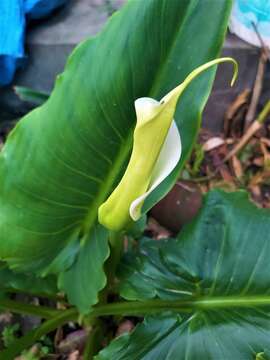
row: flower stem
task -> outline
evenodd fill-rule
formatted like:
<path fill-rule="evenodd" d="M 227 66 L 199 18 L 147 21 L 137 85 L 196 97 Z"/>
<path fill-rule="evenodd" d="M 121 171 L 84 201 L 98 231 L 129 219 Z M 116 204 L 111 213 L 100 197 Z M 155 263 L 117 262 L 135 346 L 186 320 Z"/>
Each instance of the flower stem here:
<path fill-rule="evenodd" d="M 117 267 L 120 261 L 123 251 L 123 244 L 124 238 L 123 233 L 110 231 L 109 240 L 111 249 L 111 253 L 110 257 L 108 261 L 108 265 L 109 265 L 107 269 L 108 271 L 108 283 L 112 282 L 112 284 L 113 284 Z"/>
<path fill-rule="evenodd" d="M 91 329 L 89 332 L 88 337 L 83 354 L 83 360 L 92 360 L 96 354 L 100 351 L 103 338 L 104 338 L 104 330 L 102 321 L 100 319 L 96 318 L 94 323 L 92 324 Z"/>
<path fill-rule="evenodd" d="M 99 295 L 99 300 L 98 305 L 106 304 L 108 295 L 114 287 L 116 270 L 121 258 L 123 250 L 123 233 L 119 232 L 110 231 L 109 234 L 110 251 L 110 255 L 104 266 L 107 279 L 107 284 L 105 288 L 103 289 Z"/>

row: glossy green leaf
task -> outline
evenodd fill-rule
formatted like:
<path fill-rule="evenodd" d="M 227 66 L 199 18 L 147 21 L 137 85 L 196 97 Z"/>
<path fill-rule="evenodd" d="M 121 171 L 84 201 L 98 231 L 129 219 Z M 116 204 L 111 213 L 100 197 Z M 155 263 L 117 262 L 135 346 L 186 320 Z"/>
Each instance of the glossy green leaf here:
<path fill-rule="evenodd" d="M 106 285 L 106 277 L 104 272 L 103 265 L 109 254 L 109 249 L 107 231 L 100 226 L 96 226 L 91 232 L 85 242 L 81 244 L 81 248 L 78 257 L 72 266 L 66 271 L 61 274 L 59 278 L 59 286 L 67 295 L 70 304 L 76 305 L 82 314 L 90 313 L 90 306 L 98 302 L 98 293 Z"/>
<path fill-rule="evenodd" d="M 145 360 L 194 360 L 198 359 L 217 360 L 237 359 L 242 360 L 268 358 L 270 331 L 270 211 L 258 208 L 248 200 L 247 194 L 243 192 L 227 193 L 220 191 L 213 191 L 207 196 L 204 206 L 195 220 L 184 228 L 177 239 L 170 239 L 160 242 L 149 240 L 144 241 L 137 256 L 126 260 L 122 268 L 122 296 L 128 299 L 139 300 L 141 312 L 145 303 L 145 313 L 155 311 L 160 314 L 149 317 L 130 335 L 118 339 L 100 354 L 97 359 L 132 360 L 136 359 Z"/>
<path fill-rule="evenodd" d="M 182 81 L 196 67 L 218 56 L 224 37 L 231 4 L 228 0 L 211 1 L 185 0 L 181 1 L 149 0 L 145 1 L 129 1 L 118 13 L 114 14 L 102 33 L 78 46 L 69 59 L 63 74 L 59 76 L 51 96 L 42 107 L 36 109 L 22 119 L 11 133 L 0 155 L 0 257 L 9 263 L 11 267 L 23 271 L 36 271 L 40 273 L 57 272 L 69 267 L 73 260 L 70 248 L 79 241 L 84 242 L 97 220 L 97 210 L 111 192 L 123 174 L 132 146 L 132 139 L 135 120 L 134 100 L 147 95 L 159 99 Z M 200 124 L 200 115 L 210 92 L 215 72 L 210 71 L 194 81 L 183 97 L 177 109 L 176 120 L 183 138 L 183 154 L 181 166 L 190 152 Z M 159 197 L 168 190 L 174 180 L 170 179 L 159 191 Z M 172 176 L 178 174 L 179 166 Z"/>

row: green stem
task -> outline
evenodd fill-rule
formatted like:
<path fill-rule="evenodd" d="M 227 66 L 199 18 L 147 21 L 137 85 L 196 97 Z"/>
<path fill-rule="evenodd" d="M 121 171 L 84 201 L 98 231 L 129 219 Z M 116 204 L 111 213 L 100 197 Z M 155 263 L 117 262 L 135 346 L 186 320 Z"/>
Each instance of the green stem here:
<path fill-rule="evenodd" d="M 109 234 L 110 251 L 110 255 L 104 266 L 107 279 L 107 284 L 105 288 L 100 292 L 99 297 L 99 301 L 97 306 L 107 306 L 107 301 L 108 295 L 114 287 L 116 270 L 121 258 L 123 246 L 123 235 L 119 232 L 115 232 L 111 231 Z M 102 336 L 103 332 L 102 327 L 102 323 L 98 320 L 96 316 L 92 316 L 92 312 L 85 318 L 91 325 L 92 329 L 89 335 L 86 347 L 83 358 L 89 360 L 93 358 L 100 348 L 100 345 L 102 341 Z"/>
<path fill-rule="evenodd" d="M 270 296 L 258 295 L 260 296 L 238 296 L 216 297 L 203 297 L 191 300 L 181 300 L 173 301 L 156 299 L 143 301 L 132 301 L 118 302 L 110 304 L 99 305 L 95 306 L 89 316 L 92 319 L 102 316 L 121 315 L 126 315 L 140 316 L 150 314 L 157 314 L 166 311 L 170 311 L 178 313 L 189 312 L 197 310 L 214 309 L 241 308 L 270 306 Z M 12 347 L 0 352 L 0 360 L 12 360 L 25 349 L 30 347 L 44 335 L 54 330 L 58 327 L 69 321 L 76 321 L 79 312 L 74 308 L 62 311 L 50 309 L 50 316 L 52 315 L 51 311 L 54 311 L 55 316 L 45 322 L 38 328 L 32 331 L 25 336 L 13 342 Z M 34 313 L 28 308 L 33 306 L 22 304 L 20 306 L 11 300 L 1 300 L 0 307 L 4 308 L 8 308 L 14 312 L 17 308 L 22 314 L 24 309 L 26 313 Z M 88 353 L 90 354 L 96 342 L 92 340 L 97 338 L 94 335 L 89 345 Z M 48 309 L 43 313 L 46 314 Z M 99 329 L 97 328 L 97 334 Z"/>
<path fill-rule="evenodd" d="M 125 301 L 108 304 L 96 305 L 89 315 L 89 319 L 97 318 L 101 316 L 122 315 L 138 315 L 138 316 L 162 312 L 162 311 L 189 312 L 198 309 L 217 309 L 226 308 L 249 307 L 257 306 L 258 307 L 270 305 L 270 296 L 237 296 L 215 297 L 203 297 L 199 299 L 187 300 L 177 300 L 173 301 L 156 299 L 143 301 Z M 0 302 L 0 308 L 9 310 L 18 313 L 35 315 L 54 320 L 69 317 L 69 314 L 73 314 L 73 321 L 78 315 L 77 309 L 73 308 L 66 310 L 58 310 L 45 307 L 23 304 L 10 300 L 2 300 Z"/>
<path fill-rule="evenodd" d="M 99 301 L 97 306 L 107 306 L 108 295 L 114 287 L 116 270 L 121 258 L 123 249 L 123 237 L 122 233 L 110 231 L 109 235 L 110 251 L 110 255 L 104 266 L 105 271 L 107 279 L 107 283 L 104 289 L 100 292 L 99 297 Z M 89 335 L 90 337 L 85 351 L 86 355 L 84 355 L 83 359 L 92 359 L 99 349 L 102 341 L 102 337 L 101 334 L 103 333 L 100 320 L 99 322 L 94 321 L 93 329 Z M 88 315 L 90 320 L 96 318 L 96 315 L 92 316 L 92 312 Z"/>
<path fill-rule="evenodd" d="M 83 360 L 92 360 L 97 353 L 101 350 L 102 339 L 104 338 L 104 333 L 103 324 L 101 320 L 99 319 L 95 319 L 95 321 L 92 326 L 90 331 L 88 337 L 83 354 Z"/>
<path fill-rule="evenodd" d="M 264 123 L 264 122 L 267 118 L 270 112 L 270 101 L 269 99 L 260 113 L 257 119 L 257 120 L 260 124 Z"/>
<path fill-rule="evenodd" d="M 206 297 L 199 299 L 175 301 L 161 300 L 158 299 L 143 301 L 120 302 L 98 307 L 92 312 L 91 316 L 96 316 L 115 315 L 119 314 L 124 315 L 143 315 L 157 313 L 164 311 L 185 312 L 190 312 L 195 310 L 235 308 L 244 307 L 244 308 L 256 306 L 270 306 L 270 296 L 250 296 L 242 297 L 232 296 L 230 297 L 212 297 L 210 298 Z"/>
<path fill-rule="evenodd" d="M 138 316 L 159 313 L 163 311 L 182 312 L 191 312 L 197 310 L 203 310 L 208 309 L 210 310 L 219 309 L 238 308 L 261 307 L 270 305 L 270 296 L 243 296 L 209 297 L 203 297 L 199 299 L 187 300 L 175 300 L 177 301 L 155 299 L 143 301 L 135 301 L 119 302 L 98 306 L 94 308 L 91 314 L 92 317 L 106 316 L 111 315 L 129 315 Z"/>
<path fill-rule="evenodd" d="M 39 341 L 41 337 L 54 330 L 58 327 L 68 322 L 69 321 L 73 321 L 77 319 L 78 314 L 76 309 L 72 308 L 62 312 L 53 318 L 45 322 L 38 328 L 31 331 L 23 337 L 19 339 L 14 341 L 10 347 L 0 352 L 0 360 L 14 360 L 16 356 L 20 354 L 24 350 L 32 346 L 35 342 Z"/>
<path fill-rule="evenodd" d="M 53 318 L 61 313 L 62 313 L 62 311 L 50 308 L 50 307 L 43 306 L 39 306 L 23 303 L 22 303 L 8 299 L 0 299 L 0 309 L 4 310 L 8 310 L 14 312 L 14 313 L 32 315 L 41 317 L 45 319 L 49 319 Z"/>
<path fill-rule="evenodd" d="M 17 289 L 15 289 L 6 287 L 3 289 L 5 293 L 12 294 L 22 294 L 31 296 L 35 297 L 44 298 L 55 301 L 61 302 L 65 302 L 64 296 L 63 296 L 56 294 L 50 294 L 39 292 L 32 292 L 31 289 L 27 290 L 28 291 Z"/>
<path fill-rule="evenodd" d="M 123 234 L 119 232 L 116 232 L 110 231 L 109 235 L 110 251 L 110 255 L 104 266 L 107 279 L 107 284 L 105 288 L 103 289 L 99 295 L 99 305 L 104 304 L 108 303 L 107 302 L 108 293 L 114 288 L 115 279 L 115 275 L 117 267 L 120 261 L 123 250 Z"/>
<path fill-rule="evenodd" d="M 115 232 L 111 231 L 109 236 L 109 240 L 111 248 L 111 254 L 108 262 L 110 266 L 108 270 L 109 272 L 109 280 L 110 278 L 113 284 L 114 280 L 114 279 L 117 267 L 120 261 L 123 251 L 123 244 L 124 238 L 123 233 L 119 232 Z"/>

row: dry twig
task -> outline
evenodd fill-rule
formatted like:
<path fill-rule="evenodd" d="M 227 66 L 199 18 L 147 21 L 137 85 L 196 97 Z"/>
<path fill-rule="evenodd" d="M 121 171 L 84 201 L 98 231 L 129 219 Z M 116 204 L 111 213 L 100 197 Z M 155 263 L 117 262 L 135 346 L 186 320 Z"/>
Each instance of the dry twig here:
<path fill-rule="evenodd" d="M 224 133 L 225 137 L 228 137 L 231 133 L 231 129 L 232 123 L 235 117 L 244 106 L 247 107 L 248 101 L 249 103 L 250 93 L 251 93 L 250 89 L 245 89 L 240 93 L 226 111 L 224 119 Z"/>
<path fill-rule="evenodd" d="M 262 38 L 255 23 L 256 22 L 252 22 L 252 27 L 253 25 L 254 31 L 255 31 L 260 43 L 261 47 L 265 53 L 265 54 L 269 61 L 270 61 L 270 49 L 267 47 Z"/>
<path fill-rule="evenodd" d="M 261 36 L 255 23 L 253 22 L 252 21 L 252 25 L 257 35 L 261 45 L 261 55 L 259 61 L 255 82 L 252 95 L 251 101 L 248 112 L 247 112 L 245 120 L 245 128 L 247 129 L 251 122 L 254 120 L 256 113 L 257 106 L 258 104 L 262 89 L 264 76 L 266 65 L 267 60 L 270 60 L 270 51 L 266 45 L 265 44 Z"/>
<path fill-rule="evenodd" d="M 248 142 L 251 138 L 261 127 L 263 123 L 266 119 L 270 112 L 270 99 L 266 104 L 256 120 L 251 124 L 239 142 L 227 155 L 223 161 L 224 162 L 226 162 L 239 152 Z"/>
<path fill-rule="evenodd" d="M 245 129 L 247 129 L 253 120 L 254 120 L 259 100 L 262 90 L 263 82 L 265 71 L 267 59 L 266 55 L 264 50 L 262 50 L 258 65 L 256 77 L 252 94 L 250 105 L 247 113 L 245 119 Z"/>

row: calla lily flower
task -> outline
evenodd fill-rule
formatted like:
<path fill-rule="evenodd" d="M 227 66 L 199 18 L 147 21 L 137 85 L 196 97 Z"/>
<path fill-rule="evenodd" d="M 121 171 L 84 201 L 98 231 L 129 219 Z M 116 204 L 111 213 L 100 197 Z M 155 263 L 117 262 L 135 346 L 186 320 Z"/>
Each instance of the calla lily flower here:
<path fill-rule="evenodd" d="M 172 171 L 178 163 L 181 156 L 181 140 L 178 128 L 173 118 L 178 101 L 182 93 L 194 78 L 207 69 L 219 63 L 230 61 L 234 66 L 234 74 L 231 83 L 231 87 L 236 79 L 238 71 L 238 66 L 235 60 L 231 58 L 220 58 L 209 62 L 192 71 L 182 83 L 171 91 L 159 101 L 148 97 L 140 98 L 135 101 L 135 107 L 137 119 L 137 123 L 134 131 L 133 142 L 133 148 L 129 163 L 123 176 L 120 182 L 110 196 L 99 208 L 99 222 L 110 230 L 119 231 L 128 227 L 133 221 L 137 221 L 141 215 L 141 209 L 144 201 L 149 195 Z"/>

